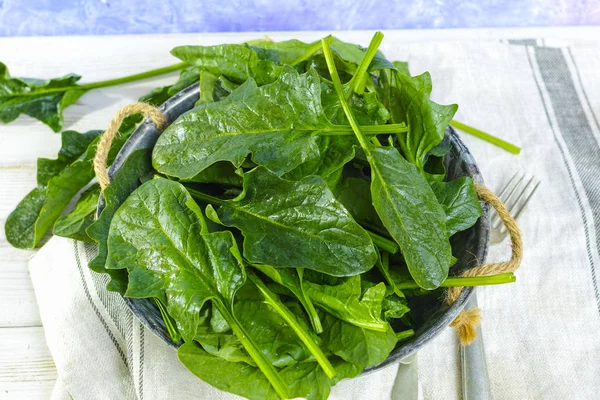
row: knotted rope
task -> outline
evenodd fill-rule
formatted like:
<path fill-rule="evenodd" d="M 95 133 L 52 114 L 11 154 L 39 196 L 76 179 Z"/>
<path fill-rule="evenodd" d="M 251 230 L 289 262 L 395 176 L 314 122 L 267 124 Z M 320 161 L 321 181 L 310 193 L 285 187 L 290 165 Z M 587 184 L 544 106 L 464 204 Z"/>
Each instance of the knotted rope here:
<path fill-rule="evenodd" d="M 475 188 L 480 198 L 489 204 L 495 209 L 508 232 L 511 240 L 512 254 L 510 259 L 505 262 L 488 264 L 475 267 L 464 271 L 460 276 L 465 277 L 486 276 L 514 272 L 519 268 L 522 258 L 523 253 L 521 233 L 516 222 L 502 201 L 486 187 L 479 184 L 475 184 Z M 457 332 L 461 345 L 465 346 L 471 344 L 477 336 L 476 327 L 480 324 L 481 318 L 479 308 L 475 307 L 470 310 L 463 310 L 451 324 L 451 325 Z M 462 287 L 453 287 L 448 289 L 446 297 L 446 303 L 450 305 L 454 303 L 459 297 L 463 289 Z"/>
<path fill-rule="evenodd" d="M 157 128 L 162 129 L 167 125 L 168 121 L 159 109 L 149 104 L 140 102 L 128 105 L 120 109 L 110 122 L 105 132 L 101 135 L 93 162 L 95 174 L 98 179 L 102 192 L 110 184 L 110 180 L 107 169 L 107 160 L 112 143 L 117 134 L 120 127 L 124 119 L 130 115 L 139 114 L 144 114 L 146 118 L 150 118 Z"/>

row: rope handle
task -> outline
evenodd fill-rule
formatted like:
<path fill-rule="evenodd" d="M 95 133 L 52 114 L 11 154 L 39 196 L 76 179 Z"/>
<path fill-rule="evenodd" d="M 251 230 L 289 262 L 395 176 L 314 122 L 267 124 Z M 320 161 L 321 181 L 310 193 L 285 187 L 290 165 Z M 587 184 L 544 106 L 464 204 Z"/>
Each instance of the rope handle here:
<path fill-rule="evenodd" d="M 98 179 L 101 190 L 104 191 L 110 183 L 110 179 L 108 175 L 107 166 L 107 160 L 112 143 L 117 134 L 120 127 L 124 119 L 131 115 L 143 113 L 146 118 L 150 118 L 157 128 L 161 129 L 167 125 L 168 121 L 161 111 L 157 108 L 147 103 L 138 102 L 126 106 L 120 109 L 110 122 L 105 132 L 101 135 L 93 162 L 95 174 Z"/>
<path fill-rule="evenodd" d="M 465 271 L 460 275 L 464 277 L 484 276 L 512 272 L 519 268 L 523 254 L 521 234 L 516 222 L 500 199 L 485 186 L 475 183 L 475 188 L 480 198 L 489 204 L 495 209 L 510 235 L 512 246 L 512 254 L 510 260 L 502 263 L 485 264 Z M 159 109 L 149 104 L 140 102 L 128 105 L 119 110 L 115 116 L 110 122 L 106 130 L 101 136 L 94 159 L 94 170 L 99 182 L 102 192 L 111 183 L 107 170 L 107 160 L 111 145 L 124 119 L 131 115 L 141 113 L 150 118 L 157 128 L 161 129 L 166 126 L 168 121 Z M 461 344 L 465 346 L 471 344 L 477 336 L 476 327 L 481 323 L 480 309 L 474 308 L 467 311 L 463 310 L 450 325 L 456 330 Z M 462 292 L 463 287 L 453 287 L 448 289 L 445 302 L 450 305 L 456 301 Z"/>
<path fill-rule="evenodd" d="M 492 206 L 495 210 L 508 231 L 511 241 L 511 246 L 512 252 L 511 257 L 507 262 L 487 264 L 475 267 L 465 271 L 460 275 L 464 277 L 485 276 L 513 272 L 517 270 L 520 266 L 523 254 L 523 249 L 521 233 L 515 219 L 501 200 L 485 186 L 475 183 L 475 188 L 480 198 Z M 470 345 L 474 341 L 477 336 L 477 332 L 476 328 L 480 323 L 481 317 L 479 308 L 475 307 L 469 310 L 463 310 L 451 324 L 450 324 L 456 331 L 462 346 Z M 463 289 L 462 287 L 452 287 L 448 289 L 446 297 L 446 303 L 450 305 L 454 303 L 460 295 Z"/>

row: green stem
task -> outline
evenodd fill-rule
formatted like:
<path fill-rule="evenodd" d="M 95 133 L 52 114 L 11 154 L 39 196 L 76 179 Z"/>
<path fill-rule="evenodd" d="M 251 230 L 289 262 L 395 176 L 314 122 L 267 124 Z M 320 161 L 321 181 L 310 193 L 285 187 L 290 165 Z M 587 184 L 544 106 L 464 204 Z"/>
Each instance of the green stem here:
<path fill-rule="evenodd" d="M 297 296 L 300 301 L 305 309 L 311 321 L 313 328 L 317 334 L 322 334 L 323 330 L 320 318 L 311 300 L 305 293 L 303 286 L 303 268 L 296 268 L 299 280 L 300 292 L 301 296 Z"/>
<path fill-rule="evenodd" d="M 310 46 L 304 54 L 292 62 L 290 65 L 294 66 L 310 58 L 311 57 L 318 51 L 322 48 L 321 42 L 315 42 L 314 44 Z M 326 40 L 328 44 L 332 42 L 334 38 L 330 35 L 329 35 L 322 40 Z"/>
<path fill-rule="evenodd" d="M 479 286 L 494 285 L 512 283 L 516 281 L 516 276 L 512 273 L 505 273 L 489 276 L 465 277 L 448 277 L 439 287 L 456 287 Z M 419 289 L 420 287 L 413 281 L 404 281 L 396 284 L 396 285 L 400 290 L 409 289 Z"/>
<path fill-rule="evenodd" d="M 396 242 L 388 239 L 375 233 L 367 230 L 367 232 L 372 239 L 373 243 L 381 249 L 392 254 L 396 254 L 399 250 L 399 247 Z"/>
<path fill-rule="evenodd" d="M 361 130 L 356 119 L 345 98 L 340 78 L 334 62 L 332 53 L 330 48 L 326 41 L 322 40 L 322 46 L 326 61 L 332 80 L 334 86 L 339 98 L 342 107 L 357 138 L 361 146 L 367 155 L 368 159 L 371 152 L 371 146 L 368 140 Z"/>
<path fill-rule="evenodd" d="M 374 125 L 362 126 L 360 127 L 365 135 L 394 134 L 401 132 L 408 132 L 408 127 L 403 123 L 398 124 Z M 351 126 L 347 125 L 336 125 L 332 127 L 320 129 L 314 132 L 315 135 L 326 136 L 335 136 L 354 135 L 354 132 Z"/>
<path fill-rule="evenodd" d="M 494 136 L 482 131 L 457 121 L 453 119 L 450 123 L 450 125 L 465 132 L 481 139 L 499 147 L 511 153 L 516 154 L 520 153 L 521 149 L 517 146 Z"/>
<path fill-rule="evenodd" d="M 392 288 L 394 293 L 399 297 L 403 298 L 406 296 L 402 292 L 397 286 L 393 278 L 391 277 L 389 269 L 389 252 L 381 252 L 381 256 L 379 260 L 376 265 L 384 277 L 386 281 Z"/>
<path fill-rule="evenodd" d="M 345 96 L 346 100 L 351 96 L 352 92 L 359 94 L 363 93 L 366 82 L 365 78 L 367 75 L 367 71 L 370 64 L 376 54 L 378 48 L 384 36 L 381 32 L 376 32 L 371 41 L 368 48 L 357 69 L 350 83 L 351 89 Z"/>
<path fill-rule="evenodd" d="M 175 342 L 181 341 L 181 336 L 177 328 L 174 324 L 172 319 L 168 313 L 165 306 L 160 299 L 156 298 L 152 298 L 159 309 L 160 312 L 170 337 Z"/>
<path fill-rule="evenodd" d="M 42 94 L 60 92 L 71 90 L 88 90 L 118 85 L 154 77 L 177 71 L 184 68 L 189 64 L 182 62 L 173 65 L 152 70 L 119 78 L 79 85 L 35 91 L 23 94 L 19 94 L 19 96 L 38 96 Z"/>
<path fill-rule="evenodd" d="M 226 201 L 210 195 L 204 193 L 188 187 L 186 185 L 186 189 L 195 200 L 199 200 L 210 204 L 222 205 L 226 203 Z"/>
<path fill-rule="evenodd" d="M 399 332 L 396 333 L 396 337 L 398 341 L 401 341 L 413 336 L 414 336 L 415 333 L 413 329 L 408 329 L 410 330 L 407 330 Z"/>
<path fill-rule="evenodd" d="M 249 279 L 254 283 L 264 297 L 267 303 L 273 307 L 277 312 L 288 324 L 294 331 L 306 346 L 322 368 L 328 377 L 332 380 L 336 375 L 336 371 L 327 358 L 321 349 L 310 336 L 302 326 L 301 327 L 296 318 L 286 306 L 278 299 L 274 293 L 270 291 L 264 283 L 253 273 L 249 271 L 248 274 Z"/>
<path fill-rule="evenodd" d="M 214 303 L 232 329 L 233 332 L 256 364 L 266 377 L 274 389 L 281 399 L 288 399 L 289 397 L 287 386 L 275 368 L 264 355 L 245 330 L 239 323 L 235 317 L 225 305 L 219 300 L 213 300 Z"/>

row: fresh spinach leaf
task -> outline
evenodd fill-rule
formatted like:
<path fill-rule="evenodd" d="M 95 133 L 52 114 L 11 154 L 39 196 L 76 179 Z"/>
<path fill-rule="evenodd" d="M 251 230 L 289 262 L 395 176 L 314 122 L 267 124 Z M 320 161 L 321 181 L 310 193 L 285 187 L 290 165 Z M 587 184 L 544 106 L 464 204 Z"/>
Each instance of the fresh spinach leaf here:
<path fill-rule="evenodd" d="M 361 366 L 362 368 L 379 364 L 387 358 L 394 348 L 397 342 L 396 336 L 392 328 L 388 324 L 386 330 L 383 332 L 362 328 L 341 320 L 331 315 L 327 315 L 324 319 L 324 332 L 322 336 L 327 348 L 333 353 L 351 364 Z"/>
<path fill-rule="evenodd" d="M 179 359 L 186 368 L 203 381 L 220 390 L 239 395 L 254 400 L 277 399 L 279 398 L 273 389 L 264 374 L 257 368 L 242 362 L 230 362 L 223 358 L 209 354 L 199 344 L 191 342 L 187 342 L 178 348 L 177 354 Z"/>
<path fill-rule="evenodd" d="M 161 75 L 182 69 L 186 65 L 182 63 L 137 74 L 115 79 L 81 85 L 77 83 L 81 77 L 74 74 L 68 74 L 63 77 L 46 80 L 23 78 L 15 78 L 10 76 L 7 67 L 0 62 L 0 121 L 6 123 L 13 121 L 21 114 L 25 114 L 37 119 L 47 125 L 56 132 L 60 131 L 63 125 L 63 110 L 74 103 L 87 91 L 94 89 L 126 83 Z"/>
<path fill-rule="evenodd" d="M 93 241 L 86 233 L 86 229 L 94 222 L 100 191 L 99 185 L 95 184 L 82 194 L 73 211 L 66 215 L 61 216 L 57 219 L 53 229 L 53 234 L 59 236 L 65 237 L 87 242 Z"/>
<path fill-rule="evenodd" d="M 29 193 L 17 206 L 6 219 L 5 229 L 7 240 L 14 246 L 20 248 L 34 248 L 54 223 L 71 200 L 91 179 L 94 175 L 91 161 L 95 153 L 95 147 L 100 131 L 92 131 L 82 134 L 72 131 L 65 131 L 62 135 L 62 147 L 56 160 L 38 159 L 38 186 Z"/>
<path fill-rule="evenodd" d="M 382 70 L 380 76 L 380 94 L 383 102 L 390 111 L 392 123 L 405 123 L 409 128 L 409 132 L 397 134 L 398 143 L 404 156 L 421 170 L 423 170 L 427 154 L 443 140 L 446 128 L 457 110 L 458 105 L 440 105 L 430 100 L 431 86 L 431 78 L 428 72 L 416 77 L 411 77 L 394 70 Z"/>
<path fill-rule="evenodd" d="M 87 91 L 77 87 L 77 82 L 81 77 L 74 74 L 69 74 L 63 77 L 48 80 L 26 79 L 14 78 L 9 75 L 8 68 L 0 62 L 0 122 L 7 123 L 13 121 L 21 114 L 26 114 L 41 121 L 56 132 L 60 131 L 63 125 L 62 110 L 73 104 Z"/>
<path fill-rule="evenodd" d="M 361 280 L 360 276 L 353 276 L 340 285 L 333 286 L 316 284 L 308 281 L 304 282 L 305 291 L 314 304 L 340 319 L 356 326 L 371 330 L 386 332 L 390 326 L 381 318 L 382 301 L 385 296 L 385 285 L 381 283 L 372 288 L 368 289 L 361 299 Z"/>
<path fill-rule="evenodd" d="M 446 215 L 446 228 L 448 236 L 452 236 L 454 233 L 465 230 L 473 226 L 482 214 L 481 205 L 471 177 L 461 177 L 449 182 L 432 182 L 431 186 Z"/>
<path fill-rule="evenodd" d="M 191 180 L 204 169 L 218 161 L 230 161 L 238 168 L 250 153 L 254 162 L 281 174 L 294 168 L 309 158 L 318 157 L 317 137 L 310 135 L 314 130 L 330 126 L 321 111 L 319 79 L 314 70 L 301 76 L 289 66 L 279 79 L 275 83 L 258 88 L 253 80 L 249 80 L 220 102 L 202 104 L 184 114 L 168 127 L 158 140 L 153 153 L 153 164 L 159 172 L 185 180 Z"/>
<path fill-rule="evenodd" d="M 274 82 L 282 72 L 282 68 L 271 61 L 267 60 L 261 60 L 256 52 L 251 48 L 246 45 L 240 44 L 226 44 L 214 46 L 179 46 L 171 50 L 171 54 L 180 59 L 188 64 L 193 65 L 216 76 L 222 75 L 228 79 L 238 83 L 243 83 L 250 78 L 254 79 L 259 85 L 262 85 Z"/>
<path fill-rule="evenodd" d="M 370 269 L 375 264 L 377 257 L 372 241 L 366 231 L 358 225 L 344 207 L 336 200 L 323 179 L 314 175 L 297 182 L 281 179 L 267 169 L 259 167 L 244 175 L 244 190 L 241 196 L 231 201 L 225 201 L 197 193 L 192 194 L 197 198 L 219 206 L 217 212 L 208 205 L 207 212 L 213 221 L 240 229 L 244 237 L 244 257 L 253 263 L 267 264 L 277 268 L 293 268 L 302 267 L 319 271 L 336 276 L 344 276 L 357 275 Z"/>

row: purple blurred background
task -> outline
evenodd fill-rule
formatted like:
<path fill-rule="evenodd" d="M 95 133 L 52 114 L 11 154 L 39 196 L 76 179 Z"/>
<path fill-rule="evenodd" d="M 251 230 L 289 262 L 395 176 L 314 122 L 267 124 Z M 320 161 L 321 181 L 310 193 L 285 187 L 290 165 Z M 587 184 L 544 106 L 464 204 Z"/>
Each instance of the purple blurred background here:
<path fill-rule="evenodd" d="M 351 0 L 342 1 L 308 0 L 261 0 L 255 1 L 225 0 L 145 0 L 0 0 L 0 36 L 55 35 L 101 35 L 139 33 L 229 32 L 238 31 L 327 30 L 447 28 L 500 27 L 600 25 L 600 0 L 436 0 L 432 1 L 418 0 L 397 1 Z"/>

